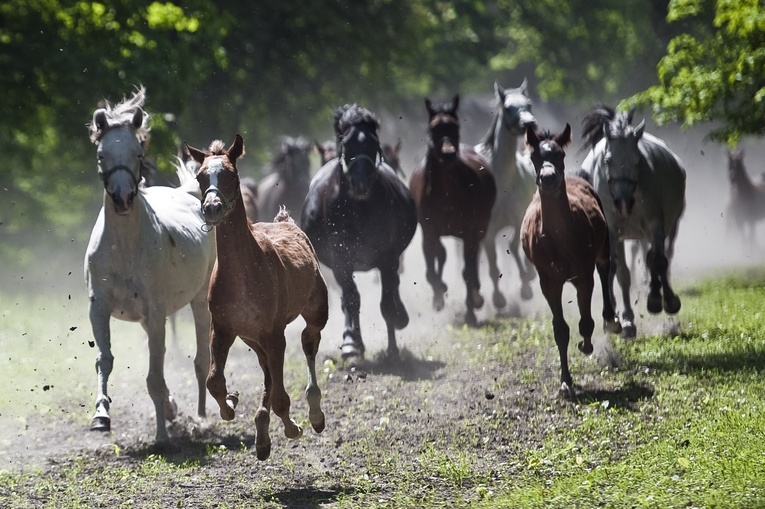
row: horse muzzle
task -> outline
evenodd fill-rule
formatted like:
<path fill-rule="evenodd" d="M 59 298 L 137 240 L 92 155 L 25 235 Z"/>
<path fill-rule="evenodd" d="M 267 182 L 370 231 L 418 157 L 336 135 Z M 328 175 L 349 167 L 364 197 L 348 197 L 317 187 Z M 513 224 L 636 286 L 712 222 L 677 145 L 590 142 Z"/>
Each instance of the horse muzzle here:
<path fill-rule="evenodd" d="M 537 179 L 537 184 L 541 192 L 548 193 L 554 193 L 559 189 L 563 177 L 558 173 L 553 165 L 545 163 L 540 170 Z"/>
<path fill-rule="evenodd" d="M 634 197 L 621 197 L 614 200 L 615 206 L 621 218 L 629 217 L 632 211 L 635 202 Z"/>
<path fill-rule="evenodd" d="M 137 193 L 132 190 L 126 193 L 120 192 L 108 193 L 111 198 L 115 213 L 122 216 L 129 214 L 132 210 L 134 199 Z"/>

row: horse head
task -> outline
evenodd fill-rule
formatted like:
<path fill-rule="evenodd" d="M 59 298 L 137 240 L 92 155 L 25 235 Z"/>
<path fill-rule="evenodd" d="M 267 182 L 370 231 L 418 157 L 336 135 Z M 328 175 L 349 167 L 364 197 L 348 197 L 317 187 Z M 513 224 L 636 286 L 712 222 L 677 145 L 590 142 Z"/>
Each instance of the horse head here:
<path fill-rule="evenodd" d="M 744 153 L 743 149 L 738 149 L 734 150 L 728 150 L 728 173 L 730 184 L 737 185 L 748 178 L 744 164 Z"/>
<path fill-rule="evenodd" d="M 637 188 L 640 175 L 640 169 L 644 159 L 639 147 L 639 143 L 644 132 L 645 120 L 633 128 L 630 124 L 632 116 L 632 111 L 619 114 L 611 121 L 603 124 L 603 132 L 606 143 L 604 154 L 604 163 L 606 167 L 609 188 L 616 207 L 622 217 L 626 217 L 631 214 L 635 201 L 634 195 Z"/>
<path fill-rule="evenodd" d="M 536 182 L 540 193 L 546 193 L 557 194 L 562 189 L 565 178 L 564 148 L 571 143 L 571 129 L 568 122 L 563 131 L 554 135 L 548 131 L 538 133 L 532 125 L 527 126 L 525 135 L 527 144 L 531 150 L 530 156 L 536 172 Z"/>
<path fill-rule="evenodd" d="M 378 156 L 380 155 L 379 122 L 375 116 L 368 110 L 353 104 L 338 108 L 335 113 L 334 126 L 336 137 L 336 147 L 339 157 L 344 181 L 348 184 L 349 194 L 356 199 L 366 199 L 373 185 L 378 177 Z"/>
<path fill-rule="evenodd" d="M 426 97 L 425 103 L 429 116 L 429 148 L 439 160 L 448 161 L 452 161 L 456 160 L 458 156 L 460 140 L 459 121 L 457 111 L 459 104 L 459 94 L 454 96 L 452 103 L 434 104 Z"/>
<path fill-rule="evenodd" d="M 98 173 L 107 195 L 111 198 L 115 212 L 120 215 L 127 215 L 132 209 L 133 201 L 138 192 L 144 166 L 144 158 L 143 143 L 149 131 L 145 124 L 149 117 L 141 107 L 144 101 L 145 92 L 142 86 L 130 100 L 126 100 L 114 107 L 107 103 L 95 111 L 90 125 L 91 139 L 97 146 L 97 157 Z"/>
<path fill-rule="evenodd" d="M 280 151 L 270 163 L 271 171 L 275 171 L 281 174 L 286 180 L 301 179 L 308 179 L 310 172 L 310 160 L 309 158 L 311 147 L 310 143 L 302 137 L 294 138 L 284 135 L 281 139 L 281 144 Z"/>
<path fill-rule="evenodd" d="M 322 143 L 314 140 L 314 147 L 317 153 L 319 154 L 322 166 L 337 157 L 337 153 L 336 144 L 334 140 L 328 140 Z"/>
<path fill-rule="evenodd" d="M 394 144 L 383 143 L 381 146 L 381 151 L 384 162 L 390 166 L 396 173 L 403 174 L 400 162 L 400 153 L 402 146 L 402 141 L 399 137 Z"/>
<path fill-rule="evenodd" d="M 214 226 L 218 224 L 230 213 L 237 201 L 241 199 L 240 181 L 235 161 L 244 154 L 244 146 L 242 137 L 237 133 L 235 140 L 230 147 L 226 150 L 223 142 L 219 140 L 212 141 L 208 150 L 204 151 L 185 145 L 191 157 L 201 165 L 197 172 L 196 177 L 203 195 L 201 206 L 206 224 Z"/>
<path fill-rule="evenodd" d="M 497 104 L 501 107 L 502 115 L 502 127 L 512 134 L 519 135 L 525 133 L 528 126 L 536 127 L 536 119 L 532 112 L 532 103 L 527 93 L 527 81 L 525 78 L 520 87 L 516 88 L 505 89 L 495 81 L 495 93 Z"/>

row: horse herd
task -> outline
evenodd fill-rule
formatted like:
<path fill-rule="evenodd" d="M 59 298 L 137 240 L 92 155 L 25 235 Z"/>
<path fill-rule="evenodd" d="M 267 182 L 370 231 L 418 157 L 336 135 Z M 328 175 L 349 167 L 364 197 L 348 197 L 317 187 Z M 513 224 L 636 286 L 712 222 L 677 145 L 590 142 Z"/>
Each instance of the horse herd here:
<path fill-rule="evenodd" d="M 496 234 L 509 225 L 514 232 L 507 248 L 520 272 L 520 297 L 529 299 L 535 274 L 553 315 L 553 331 L 560 355 L 562 393 L 574 391 L 567 361 L 569 330 L 562 313 L 562 288 L 567 281 L 576 287 L 582 353 L 592 353 L 591 300 L 596 269 L 602 287 L 604 326 L 608 332 L 636 336 L 630 297 L 630 274 L 625 259 L 624 240 L 635 240 L 643 247 L 650 278 L 647 311 L 677 313 L 681 303 L 670 284 L 669 269 L 685 197 L 685 171 L 679 158 L 659 139 L 644 132 L 644 122 L 632 127 L 632 113 L 601 106 L 584 116 L 583 129 L 588 154 L 580 169 L 565 170 L 565 149 L 571 142 L 570 125 L 558 133 L 538 129 L 525 83 L 509 90 L 495 84 L 497 108 L 488 133 L 475 148 L 460 142 L 459 97 L 440 105 L 427 100 L 428 153 L 406 181 L 397 161 L 400 144 L 382 147 L 377 116 L 356 104 L 342 106 L 333 113 L 334 143 L 316 144 L 324 166 L 311 178 L 308 170 L 310 143 L 286 137 L 268 176 L 259 183 L 249 182 L 237 171 L 237 160 L 245 153 L 244 141 L 239 134 L 228 148 L 218 139 L 202 150 L 186 144 L 177 165 L 178 187 L 146 186 L 142 180 L 148 173 L 144 152 L 148 131 L 144 87 L 114 106 L 106 102 L 94 112 L 89 128 L 91 139 L 97 146 L 98 173 L 106 192 L 85 256 L 85 272 L 91 325 L 98 349 L 96 365 L 98 389 L 91 430 L 110 431 L 108 380 L 113 364 L 109 318 L 140 322 L 149 337 L 148 391 L 156 411 L 156 443 L 170 442 L 165 423 L 176 416 L 177 408 L 164 380 L 165 318 L 190 303 L 196 331 L 195 373 L 198 385 L 198 415 L 204 416 L 207 390 L 218 403 L 222 419 L 233 420 L 239 393 L 227 389 L 224 373 L 228 352 L 238 335 L 256 354 L 264 374 L 264 388 L 255 418 L 257 457 L 265 460 L 270 454 L 269 422 L 271 409 L 282 420 L 287 438 L 298 438 L 304 430 L 290 418 L 290 399 L 282 384 L 286 326 L 300 315 L 306 322 L 300 339 L 309 373 L 306 391 L 311 426 L 320 433 L 325 424 L 315 366 L 322 331 L 328 319 L 328 290 L 321 270 L 330 270 L 341 290 L 341 307 L 345 318 L 340 352 L 345 360 L 360 363 L 365 352 L 360 323 L 360 296 L 353 273 L 379 269 L 381 288 L 380 309 L 387 328 L 389 359 L 397 359 L 396 331 L 406 327 L 410 319 L 399 291 L 400 259 L 420 224 L 427 282 L 432 286 L 434 309 L 442 310 L 447 289 L 442 277 L 447 256 L 441 237 L 452 236 L 462 239 L 466 293 L 465 323 L 476 325 L 475 310 L 483 306 L 477 265 L 482 247 L 486 253 L 493 285 L 493 304 L 499 309 L 507 304 L 498 286 Z M 613 284 L 615 276 L 621 289 L 623 313 L 618 319 Z"/>

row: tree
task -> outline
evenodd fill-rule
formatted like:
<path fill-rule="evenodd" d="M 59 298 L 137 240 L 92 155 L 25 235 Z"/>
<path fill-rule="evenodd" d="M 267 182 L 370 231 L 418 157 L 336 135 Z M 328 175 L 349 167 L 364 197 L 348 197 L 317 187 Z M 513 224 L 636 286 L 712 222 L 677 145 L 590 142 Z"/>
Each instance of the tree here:
<path fill-rule="evenodd" d="M 707 137 L 733 146 L 745 135 L 762 136 L 765 132 L 765 9 L 761 0 L 672 0 L 667 20 L 686 25 L 688 31 L 672 39 L 667 47 L 667 53 L 658 66 L 658 83 L 633 96 L 624 104 L 650 107 L 656 121 L 661 124 L 675 122 L 687 127 L 704 122 L 719 121 L 719 126 L 713 128 Z"/>

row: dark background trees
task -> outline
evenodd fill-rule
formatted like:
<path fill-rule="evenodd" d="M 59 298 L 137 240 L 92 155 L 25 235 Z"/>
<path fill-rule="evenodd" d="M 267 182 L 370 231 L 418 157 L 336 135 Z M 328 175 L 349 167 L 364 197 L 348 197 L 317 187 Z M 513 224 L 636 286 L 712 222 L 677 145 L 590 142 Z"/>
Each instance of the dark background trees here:
<path fill-rule="evenodd" d="M 732 2 L 693 1 L 529 0 L 373 0 L 366 2 L 263 0 L 256 2 L 196 0 L 181 3 L 140 0 L 101 2 L 45 0 L 7 0 L 0 5 L 0 127 L 0 257 L 23 262 L 35 256 L 33 237 L 84 242 L 101 196 L 85 126 L 102 97 L 116 103 L 139 83 L 147 87 L 153 126 L 149 154 L 166 173 L 182 138 L 198 145 L 239 132 L 246 136 L 251 162 L 263 161 L 281 133 L 323 138 L 329 134 L 331 109 L 346 102 L 360 102 L 376 110 L 399 111 L 407 105 L 421 105 L 423 95 L 450 97 L 455 93 L 490 93 L 494 79 L 511 86 L 528 76 L 535 99 L 587 107 L 596 102 L 616 103 L 635 94 L 631 102 L 649 110 L 658 121 L 686 123 L 719 120 L 717 137 L 733 143 L 742 134 L 762 134 L 765 119 L 763 10 L 759 0 Z"/>

